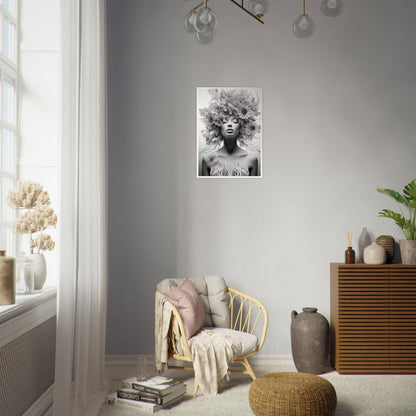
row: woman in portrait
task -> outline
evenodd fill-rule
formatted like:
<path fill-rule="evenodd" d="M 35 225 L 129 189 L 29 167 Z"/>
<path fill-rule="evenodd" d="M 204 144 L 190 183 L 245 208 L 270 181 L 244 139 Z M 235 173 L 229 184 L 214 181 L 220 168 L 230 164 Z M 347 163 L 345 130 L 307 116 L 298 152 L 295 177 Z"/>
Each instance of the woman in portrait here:
<path fill-rule="evenodd" d="M 209 89 L 210 99 L 208 107 L 200 109 L 200 114 L 204 128 L 201 132 L 207 146 L 202 152 L 200 171 L 201 176 L 260 176 L 260 146 L 256 137 L 260 130 L 260 127 L 256 120 L 259 115 L 259 100 L 249 91 L 245 89 Z"/>

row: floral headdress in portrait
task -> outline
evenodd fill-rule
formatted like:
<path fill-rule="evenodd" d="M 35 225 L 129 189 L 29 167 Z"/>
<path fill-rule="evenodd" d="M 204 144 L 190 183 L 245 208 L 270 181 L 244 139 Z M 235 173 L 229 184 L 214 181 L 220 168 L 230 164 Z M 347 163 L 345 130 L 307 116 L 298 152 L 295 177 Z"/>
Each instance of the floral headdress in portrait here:
<path fill-rule="evenodd" d="M 247 90 L 243 89 L 209 89 L 208 91 L 211 96 L 208 107 L 199 110 L 205 128 L 201 132 L 208 146 L 220 147 L 222 140 L 221 131 L 222 119 L 234 116 L 238 118 L 240 123 L 240 131 L 237 139 L 240 145 L 247 146 L 247 141 L 252 141 L 255 136 L 260 130 L 260 126 L 256 121 L 259 114 L 259 102 L 257 98 Z"/>

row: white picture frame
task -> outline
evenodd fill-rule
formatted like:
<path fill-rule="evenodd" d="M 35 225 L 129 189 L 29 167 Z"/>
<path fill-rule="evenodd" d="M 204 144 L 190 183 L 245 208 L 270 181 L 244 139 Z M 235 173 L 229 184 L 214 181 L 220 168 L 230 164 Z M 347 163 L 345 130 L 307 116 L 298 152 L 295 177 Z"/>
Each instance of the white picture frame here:
<path fill-rule="evenodd" d="M 262 87 L 196 87 L 196 122 L 197 130 L 196 134 L 197 146 L 197 178 L 263 178 L 263 105 L 262 101 L 263 95 Z"/>

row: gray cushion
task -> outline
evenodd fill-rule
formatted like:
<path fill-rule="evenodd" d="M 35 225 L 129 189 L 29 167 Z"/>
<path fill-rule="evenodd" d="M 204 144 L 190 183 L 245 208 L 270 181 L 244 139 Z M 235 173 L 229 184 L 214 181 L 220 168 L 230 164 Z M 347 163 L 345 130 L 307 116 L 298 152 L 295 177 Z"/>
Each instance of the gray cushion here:
<path fill-rule="evenodd" d="M 212 327 L 205 327 L 201 330 L 210 330 L 218 334 L 222 335 L 226 335 L 232 338 L 235 353 L 236 357 L 248 354 L 255 351 L 258 345 L 258 340 L 257 336 L 243 332 L 234 330 L 228 328 Z"/>
<path fill-rule="evenodd" d="M 192 283 L 200 295 L 204 308 L 205 315 L 204 322 L 204 326 L 209 327 L 214 326 L 228 328 L 230 327 L 230 312 L 228 307 L 226 283 L 221 276 L 203 276 L 189 279 Z M 157 285 L 157 289 L 164 295 L 170 284 L 171 285 L 178 286 L 186 279 L 173 279 L 169 278 L 163 280 Z"/>
<path fill-rule="evenodd" d="M 212 325 L 216 327 L 230 328 L 230 312 L 228 303 L 227 292 L 227 287 L 225 281 L 222 277 L 218 276 L 209 276 L 203 276 L 207 284 L 208 294 L 208 298 L 210 309 Z"/>

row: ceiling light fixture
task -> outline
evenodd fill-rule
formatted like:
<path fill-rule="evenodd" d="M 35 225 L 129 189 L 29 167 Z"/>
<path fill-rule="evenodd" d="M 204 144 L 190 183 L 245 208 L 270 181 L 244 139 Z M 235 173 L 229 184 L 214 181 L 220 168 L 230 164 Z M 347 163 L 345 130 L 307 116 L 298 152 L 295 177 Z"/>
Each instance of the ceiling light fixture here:
<path fill-rule="evenodd" d="M 306 13 L 305 0 L 302 0 L 302 14 L 298 16 L 295 20 L 293 24 L 293 31 L 295 35 L 299 38 L 309 38 L 314 33 L 315 25 L 313 21 Z M 343 9 L 343 0 L 322 0 L 321 5 L 321 10 L 324 15 L 331 17 L 338 17 L 342 13 Z"/>
<path fill-rule="evenodd" d="M 186 30 L 190 33 L 195 34 L 197 41 L 202 44 L 208 44 L 213 41 L 217 27 L 217 18 L 212 9 L 208 7 L 208 0 L 205 0 L 189 11 L 185 18 L 184 25 Z M 306 0 L 302 0 L 302 14 L 297 17 L 293 24 L 293 32 L 297 38 L 309 38 L 314 33 L 315 25 L 313 21 L 306 12 Z M 243 0 L 229 0 L 261 23 L 265 23 L 261 20 L 269 8 L 269 0 L 248 0 L 248 6 L 246 7 Z M 321 0 L 321 10 L 324 15 L 331 17 L 338 17 L 342 12 L 344 7 L 343 0 Z"/>
<path fill-rule="evenodd" d="M 217 18 L 214 12 L 208 6 L 208 0 L 204 0 L 204 1 L 191 10 L 185 17 L 184 26 L 187 31 L 196 35 L 197 41 L 202 44 L 208 44 L 212 42 L 217 28 Z M 244 4 L 244 0 L 240 0 L 240 3 L 235 0 L 229 0 L 234 4 L 246 12 L 262 24 L 265 24 L 261 19 L 268 10 L 269 6 L 269 0 L 249 0 L 247 9 Z"/>
<path fill-rule="evenodd" d="M 307 38 L 311 36 L 313 34 L 315 26 L 313 20 L 306 14 L 305 1 L 306 0 L 302 0 L 303 3 L 302 14 L 298 16 L 295 20 L 293 24 L 293 31 L 295 35 L 296 36 L 300 38 Z"/>
<path fill-rule="evenodd" d="M 321 6 L 321 10 L 324 15 L 331 17 L 337 17 L 342 13 L 343 9 L 343 1 L 341 0 L 322 0 Z"/>

